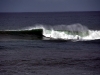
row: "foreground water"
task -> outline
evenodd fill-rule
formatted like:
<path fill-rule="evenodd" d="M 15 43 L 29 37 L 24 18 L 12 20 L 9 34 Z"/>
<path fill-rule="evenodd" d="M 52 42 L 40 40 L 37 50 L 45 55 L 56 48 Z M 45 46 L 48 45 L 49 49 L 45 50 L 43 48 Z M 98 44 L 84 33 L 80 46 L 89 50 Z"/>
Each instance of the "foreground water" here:
<path fill-rule="evenodd" d="M 100 75 L 100 46 L 99 48 L 100 42 L 76 42 L 56 40 L 51 40 L 53 41 L 47 40 L 11 40 L 13 41 L 9 40 L 11 41 L 0 41 L 0 75 Z"/>

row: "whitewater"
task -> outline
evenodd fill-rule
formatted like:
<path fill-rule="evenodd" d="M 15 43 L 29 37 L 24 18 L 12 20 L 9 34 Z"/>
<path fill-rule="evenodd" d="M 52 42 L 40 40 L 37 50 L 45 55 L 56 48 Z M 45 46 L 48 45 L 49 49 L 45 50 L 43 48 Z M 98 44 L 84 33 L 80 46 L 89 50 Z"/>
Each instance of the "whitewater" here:
<path fill-rule="evenodd" d="M 45 36 L 45 40 L 49 38 L 51 39 L 55 39 L 68 40 L 83 41 L 93 40 L 97 40 L 100 39 L 100 30 L 93 30 L 89 29 L 85 26 L 81 24 L 77 23 L 78 24 L 66 25 L 60 25 L 49 27 L 48 27 L 44 25 L 37 25 L 33 27 L 28 27 L 25 29 L 23 30 L 28 30 L 39 29 L 43 29 L 43 36 Z"/>

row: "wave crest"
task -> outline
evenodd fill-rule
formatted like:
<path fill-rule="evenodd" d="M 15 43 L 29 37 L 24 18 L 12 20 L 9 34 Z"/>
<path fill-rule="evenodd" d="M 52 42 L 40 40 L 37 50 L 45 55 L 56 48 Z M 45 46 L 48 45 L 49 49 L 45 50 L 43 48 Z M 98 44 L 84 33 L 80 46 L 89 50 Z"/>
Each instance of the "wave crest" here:
<path fill-rule="evenodd" d="M 68 25 L 59 25 L 53 26 L 41 25 L 37 25 L 34 27 L 30 27 L 29 30 L 36 29 L 43 29 L 43 35 L 48 38 L 57 39 L 61 39 L 68 40 L 72 39 L 73 40 L 78 40 L 82 41 L 87 40 L 91 40 L 100 39 L 100 31 L 94 30 L 90 30 L 85 26 L 81 24 L 77 23 L 76 24 Z"/>
<path fill-rule="evenodd" d="M 47 39 L 49 38 L 50 39 L 55 39 L 70 40 L 82 41 L 91 40 L 100 39 L 100 31 L 94 30 L 90 30 L 85 26 L 81 24 L 77 23 L 76 24 L 68 25 L 60 25 L 52 26 L 48 25 L 47 27 L 47 25 L 43 25 L 39 24 L 33 27 L 29 27 L 19 30 L 14 30 L 17 31 L 21 31 L 28 30 L 28 31 L 33 30 L 36 29 L 34 30 L 38 29 L 42 29 L 43 31 L 42 35 Z"/>

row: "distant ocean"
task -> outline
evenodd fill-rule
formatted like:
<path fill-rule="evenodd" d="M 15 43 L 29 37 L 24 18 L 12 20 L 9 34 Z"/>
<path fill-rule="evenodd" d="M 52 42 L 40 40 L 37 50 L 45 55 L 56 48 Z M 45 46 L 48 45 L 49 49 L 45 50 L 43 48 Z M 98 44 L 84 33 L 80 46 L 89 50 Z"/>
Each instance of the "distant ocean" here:
<path fill-rule="evenodd" d="M 92 11 L 90 12 L 43 12 L 23 13 L 0 13 L 0 75 L 100 75 L 100 11 Z"/>

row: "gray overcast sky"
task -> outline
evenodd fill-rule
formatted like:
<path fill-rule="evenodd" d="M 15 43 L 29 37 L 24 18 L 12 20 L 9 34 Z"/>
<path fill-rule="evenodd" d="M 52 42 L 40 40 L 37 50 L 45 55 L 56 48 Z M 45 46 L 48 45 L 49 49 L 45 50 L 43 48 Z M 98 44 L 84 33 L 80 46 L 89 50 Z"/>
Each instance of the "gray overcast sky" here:
<path fill-rule="evenodd" d="M 64 11 L 100 11 L 100 0 L 0 0 L 0 12 L 49 12 Z"/>

